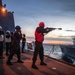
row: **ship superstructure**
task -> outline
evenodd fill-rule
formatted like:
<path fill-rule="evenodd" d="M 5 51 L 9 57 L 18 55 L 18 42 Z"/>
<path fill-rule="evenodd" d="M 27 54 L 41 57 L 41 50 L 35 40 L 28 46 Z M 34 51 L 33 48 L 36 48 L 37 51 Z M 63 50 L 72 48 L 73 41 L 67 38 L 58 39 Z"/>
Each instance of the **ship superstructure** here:
<path fill-rule="evenodd" d="M 4 33 L 6 30 L 10 30 L 12 33 L 15 29 L 14 18 L 14 14 L 13 13 L 15 12 L 11 12 L 6 9 L 6 4 L 3 5 L 2 2 L 2 0 L 0 0 L 0 26 L 2 26 Z"/>

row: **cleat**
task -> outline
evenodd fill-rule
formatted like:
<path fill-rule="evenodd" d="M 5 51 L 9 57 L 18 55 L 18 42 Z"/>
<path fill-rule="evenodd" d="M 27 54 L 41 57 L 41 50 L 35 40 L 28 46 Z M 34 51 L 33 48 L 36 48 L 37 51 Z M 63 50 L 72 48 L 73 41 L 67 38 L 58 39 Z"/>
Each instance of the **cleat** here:
<path fill-rule="evenodd" d="M 10 62 L 7 62 L 7 65 L 14 65 Z"/>

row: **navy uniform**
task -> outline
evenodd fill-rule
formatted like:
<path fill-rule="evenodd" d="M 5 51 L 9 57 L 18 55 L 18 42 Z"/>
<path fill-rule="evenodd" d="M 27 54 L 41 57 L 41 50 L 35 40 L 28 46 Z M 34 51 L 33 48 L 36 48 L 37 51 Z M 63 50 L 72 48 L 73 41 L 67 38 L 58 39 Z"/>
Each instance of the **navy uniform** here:
<path fill-rule="evenodd" d="M 24 51 L 24 49 L 26 41 L 25 34 L 23 34 L 22 39 L 22 54 Z"/>
<path fill-rule="evenodd" d="M 21 63 L 23 63 L 23 61 L 21 61 L 20 54 L 20 41 L 22 38 L 21 30 L 20 26 L 16 26 L 15 29 L 16 30 L 13 35 L 13 46 L 9 56 L 7 61 L 7 65 L 13 65 L 11 61 L 12 58 L 14 54 L 17 54 L 18 61 L 16 62 Z"/>
<path fill-rule="evenodd" d="M 0 59 L 1 59 L 5 58 L 3 56 L 3 46 L 4 36 L 4 32 L 2 31 L 2 27 L 0 25 Z"/>

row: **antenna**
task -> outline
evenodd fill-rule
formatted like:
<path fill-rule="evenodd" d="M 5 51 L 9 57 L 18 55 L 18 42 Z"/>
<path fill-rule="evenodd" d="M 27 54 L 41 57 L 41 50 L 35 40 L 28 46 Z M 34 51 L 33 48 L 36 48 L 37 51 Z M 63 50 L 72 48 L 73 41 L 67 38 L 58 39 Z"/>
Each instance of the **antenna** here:
<path fill-rule="evenodd" d="M 7 8 L 6 7 L 6 5 L 5 3 L 3 7 Z"/>
<path fill-rule="evenodd" d="M 2 7 L 2 0 L 0 0 L 0 7 Z"/>

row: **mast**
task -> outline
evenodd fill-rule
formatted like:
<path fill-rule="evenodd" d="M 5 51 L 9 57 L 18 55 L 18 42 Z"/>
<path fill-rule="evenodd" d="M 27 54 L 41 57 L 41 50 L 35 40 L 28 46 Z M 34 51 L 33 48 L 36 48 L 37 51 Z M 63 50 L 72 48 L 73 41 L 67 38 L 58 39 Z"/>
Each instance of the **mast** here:
<path fill-rule="evenodd" d="M 1 12 L 2 4 L 2 0 L 0 0 L 0 10 Z"/>
<path fill-rule="evenodd" d="M 0 0 L 0 7 L 2 7 L 2 0 Z"/>

